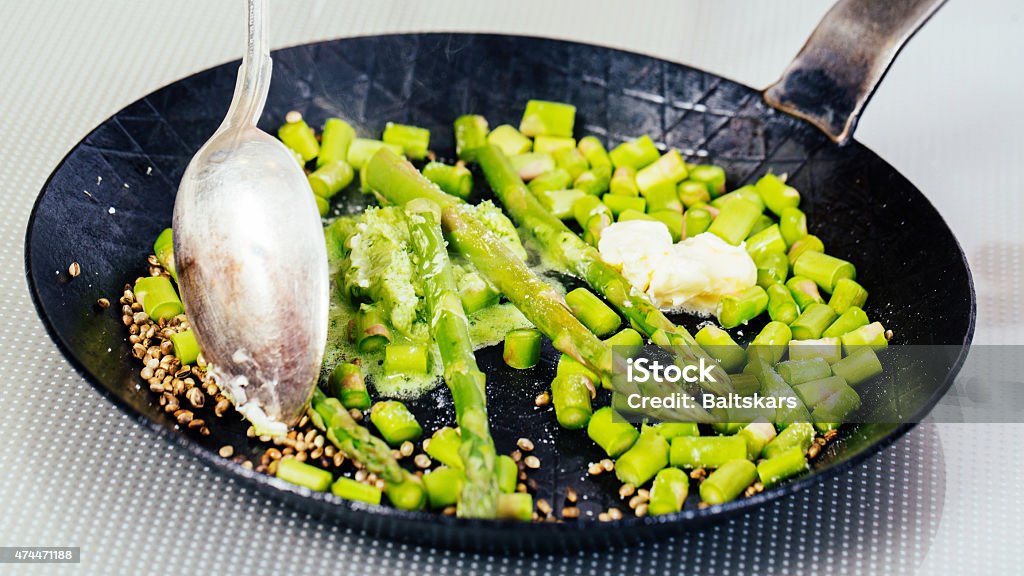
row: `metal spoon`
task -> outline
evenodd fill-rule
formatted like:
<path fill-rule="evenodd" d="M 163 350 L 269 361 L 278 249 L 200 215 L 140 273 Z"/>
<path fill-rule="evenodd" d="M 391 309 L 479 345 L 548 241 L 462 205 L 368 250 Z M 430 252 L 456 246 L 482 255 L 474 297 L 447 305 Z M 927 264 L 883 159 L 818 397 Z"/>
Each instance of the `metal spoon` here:
<path fill-rule="evenodd" d="M 256 127 L 268 94 L 272 66 L 267 38 L 266 0 L 248 0 L 248 48 L 239 70 L 233 99 L 223 123 L 192 159 L 180 183 L 173 216 L 174 248 L 182 299 L 209 370 L 222 390 L 261 434 L 282 434 L 302 416 L 319 374 L 326 341 L 328 317 L 328 265 L 321 224 L 311 188 L 300 166 L 281 142 Z"/>

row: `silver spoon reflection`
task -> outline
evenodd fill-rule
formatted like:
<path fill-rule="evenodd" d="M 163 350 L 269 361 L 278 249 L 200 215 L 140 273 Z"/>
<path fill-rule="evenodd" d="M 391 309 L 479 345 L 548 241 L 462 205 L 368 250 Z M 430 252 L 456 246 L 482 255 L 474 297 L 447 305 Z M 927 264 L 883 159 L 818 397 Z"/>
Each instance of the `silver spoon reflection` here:
<path fill-rule="evenodd" d="M 303 170 L 281 142 L 255 127 L 266 101 L 272 69 L 264 17 L 266 0 L 248 0 L 248 49 L 242 61 L 231 106 L 223 123 L 192 159 L 180 184 L 173 215 L 174 249 L 182 300 L 210 372 L 239 411 L 263 434 L 282 434 L 301 417 L 316 385 L 326 342 L 329 286 L 326 251 L 317 207 Z"/>

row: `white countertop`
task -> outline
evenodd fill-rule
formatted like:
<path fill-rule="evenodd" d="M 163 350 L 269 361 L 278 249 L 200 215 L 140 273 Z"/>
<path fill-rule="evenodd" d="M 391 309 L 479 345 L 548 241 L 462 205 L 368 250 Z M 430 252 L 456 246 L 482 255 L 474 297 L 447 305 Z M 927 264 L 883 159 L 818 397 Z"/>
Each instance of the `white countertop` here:
<path fill-rule="evenodd" d="M 28 295 L 23 266 L 24 229 L 34 198 L 62 156 L 96 125 L 127 104 L 173 80 L 241 56 L 242 0 L 112 1 L 0 0 L 0 311 L 0 495 L 4 517 L 0 524 L 0 545 L 83 545 L 82 573 L 139 573 L 151 566 L 146 559 L 173 555 L 188 569 L 225 567 L 218 554 L 232 555 L 231 542 L 268 531 L 282 533 L 284 547 L 295 545 L 305 524 L 294 512 L 236 514 L 232 502 L 256 498 L 149 434 L 97 394 L 63 359 L 37 319 Z M 971 264 L 978 293 L 977 344 L 1024 344 L 1024 202 L 1018 173 L 1024 153 L 1024 75 L 1022 69 L 1024 3 L 991 0 L 948 3 L 903 50 L 862 117 L 856 137 L 900 170 L 930 198 L 958 236 Z M 764 87 L 780 74 L 831 3 L 807 0 L 739 1 L 446 1 L 440 2 L 272 0 L 274 47 L 346 36 L 415 31 L 474 31 L 546 36 L 624 48 L 705 69 L 755 87 Z M 921 573 L 1008 573 L 1017 566 L 1015 545 L 1024 508 L 1014 482 L 1024 475 L 1023 425 L 937 425 L 945 462 L 945 491 L 936 535 L 917 571 Z M 455 569 L 503 571 L 502 563 L 449 552 L 418 553 L 388 542 L 376 542 L 368 566 L 398 571 Z M 192 515 L 177 504 L 193 485 L 196 490 L 226 489 L 225 497 L 195 494 L 197 505 L 226 509 L 216 524 L 188 529 Z M 594 573 L 634 569 L 585 555 L 560 567 Z M 257 571 L 287 571 L 288 561 L 266 549 L 242 562 Z M 356 538 L 334 526 L 320 544 Z M 224 541 L 223 548 L 200 547 L 190 556 L 189 542 Z M 505 571 L 534 571 L 538 568 L 505 562 Z M 127 539 L 143 548 L 128 552 L 116 546 Z M 870 553 L 900 555 L 900 550 L 880 549 Z M 90 445 L 104 448 L 101 455 L 89 454 Z"/>

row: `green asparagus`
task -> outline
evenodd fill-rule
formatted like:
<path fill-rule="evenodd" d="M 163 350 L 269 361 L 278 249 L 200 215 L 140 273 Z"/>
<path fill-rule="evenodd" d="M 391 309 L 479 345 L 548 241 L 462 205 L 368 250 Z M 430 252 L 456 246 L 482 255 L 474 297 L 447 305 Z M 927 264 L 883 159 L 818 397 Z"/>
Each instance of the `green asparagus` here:
<path fill-rule="evenodd" d="M 639 436 L 637 429 L 631 423 L 621 420 L 617 420 L 612 407 L 606 406 L 593 413 L 587 425 L 588 436 L 612 458 L 616 458 L 633 446 Z"/>
<path fill-rule="evenodd" d="M 631 448 L 621 455 L 615 463 L 615 472 L 617 477 L 621 482 L 639 486 L 643 485 L 669 464 L 669 443 L 664 437 L 657 433 L 653 427 L 644 426 L 638 438 Z"/>
<path fill-rule="evenodd" d="M 382 137 L 383 142 L 401 147 L 406 156 L 415 160 L 420 160 L 426 157 L 429 148 L 430 134 L 429 130 L 418 127 L 387 122 Z"/>
<path fill-rule="evenodd" d="M 456 119 L 454 126 L 456 146 L 456 153 L 459 159 L 465 161 L 472 161 L 472 151 L 487 145 L 487 138 L 489 130 L 487 119 L 479 115 L 463 115 Z"/>
<path fill-rule="evenodd" d="M 529 328 L 524 328 L 511 331 L 505 337 L 504 343 L 503 358 L 506 364 L 513 368 L 520 369 L 528 369 L 536 366 L 540 358 L 542 339 L 542 335 L 539 331 Z"/>
<path fill-rule="evenodd" d="M 277 464 L 276 477 L 291 483 L 319 492 L 324 492 L 330 487 L 333 478 L 330 472 L 292 458 L 279 460 Z"/>
<path fill-rule="evenodd" d="M 443 193 L 428 181 L 410 164 L 389 150 L 382 149 L 371 160 L 366 167 L 369 181 L 376 191 L 391 202 L 401 205 L 418 198 L 426 198 L 438 204 L 442 210 L 442 225 L 454 249 L 466 256 L 489 281 L 497 288 L 543 333 L 550 339 L 555 347 L 603 375 L 611 373 L 612 357 L 610 349 L 574 318 L 561 297 L 546 283 L 535 275 L 518 256 L 514 254 L 476 218 L 474 209 Z M 536 204 L 536 199 L 527 191 L 502 155 L 503 164 L 523 189 L 522 193 Z M 489 151 L 500 154 L 494 146 L 475 151 L 478 157 Z M 563 227 L 560 221 L 546 213 L 538 203 L 537 210 Z"/>
<path fill-rule="evenodd" d="M 477 366 L 469 333 L 469 324 L 459 296 L 440 225 L 440 207 L 428 200 L 415 200 L 406 204 L 412 246 L 419 259 L 419 266 L 424 283 L 424 298 L 431 321 L 430 334 L 437 343 L 444 366 L 445 380 L 452 394 L 462 438 L 459 452 L 467 480 L 463 498 L 459 500 L 458 514 L 465 517 L 491 518 L 496 514 L 498 489 L 495 474 L 496 454 L 488 425 L 484 388 L 485 376 Z"/>
<path fill-rule="evenodd" d="M 382 440 L 371 435 L 367 429 L 359 425 L 337 399 L 327 397 L 319 389 L 315 389 L 312 401 L 312 409 L 309 413 L 311 420 L 316 427 L 326 432 L 327 439 L 348 458 L 361 464 L 370 472 L 376 474 L 385 481 L 389 498 L 395 506 L 404 509 L 418 509 L 423 507 L 426 499 L 426 494 L 422 484 L 417 477 L 402 468 L 394 457 L 391 448 Z"/>
<path fill-rule="evenodd" d="M 509 165 L 502 152 L 493 146 L 476 151 L 476 156 L 492 188 L 512 217 L 520 225 L 531 230 L 544 249 L 567 269 L 583 279 L 617 309 L 641 332 L 648 336 L 660 327 L 674 333 L 680 340 L 679 352 L 685 352 L 688 357 L 683 359 L 691 362 L 704 355 L 688 332 L 672 323 L 649 299 L 634 289 L 618 270 L 605 262 L 595 248 L 583 241 L 560 221 L 546 213 Z M 729 390 L 728 377 L 722 370 L 716 370 L 712 375 L 725 390 Z"/>
<path fill-rule="evenodd" d="M 551 385 L 551 399 L 559 425 L 567 429 L 578 429 L 586 427 L 592 415 L 591 394 L 594 384 L 589 378 L 582 374 L 557 374 Z"/>
<path fill-rule="evenodd" d="M 721 504 L 735 499 L 749 486 L 757 479 L 757 467 L 747 459 L 736 459 L 723 464 L 714 471 L 701 483 L 699 491 L 703 502 L 713 505 Z"/>
<path fill-rule="evenodd" d="M 332 395 L 340 400 L 343 406 L 348 409 L 365 410 L 371 406 L 371 401 L 360 366 L 352 363 L 342 362 L 336 366 L 329 377 L 328 382 Z"/>
<path fill-rule="evenodd" d="M 659 515 L 680 512 L 687 497 L 689 486 L 689 479 L 686 473 L 676 468 L 666 468 L 657 473 L 650 491 L 650 496 L 648 512 L 652 515 Z"/>
<path fill-rule="evenodd" d="M 850 306 L 823 332 L 823 336 L 828 337 L 840 337 L 870 323 L 867 315 L 859 306 Z"/>
<path fill-rule="evenodd" d="M 167 228 L 160 233 L 154 243 L 153 252 L 160 264 L 171 276 L 174 281 L 177 282 L 176 266 L 174 257 L 173 246 L 173 233 L 171 228 Z"/>
<path fill-rule="evenodd" d="M 322 133 L 319 152 L 317 156 L 317 168 L 333 162 L 346 160 L 349 146 L 356 136 L 355 129 L 345 121 L 338 118 L 329 118 L 325 123 Z"/>

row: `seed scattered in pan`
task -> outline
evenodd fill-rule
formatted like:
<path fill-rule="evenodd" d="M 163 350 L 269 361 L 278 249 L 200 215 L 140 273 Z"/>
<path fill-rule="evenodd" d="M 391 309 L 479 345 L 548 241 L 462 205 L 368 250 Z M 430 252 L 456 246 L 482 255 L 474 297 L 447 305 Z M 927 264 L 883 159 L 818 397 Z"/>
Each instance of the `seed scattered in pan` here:
<path fill-rule="evenodd" d="M 562 509 L 562 518 L 567 519 L 575 519 L 579 517 L 580 513 L 579 508 L 573 506 L 571 507 L 566 507 Z"/>
<path fill-rule="evenodd" d="M 524 458 L 524 463 L 527 468 L 535 469 L 539 469 L 541 465 L 540 459 L 533 455 L 529 455 Z"/>
<path fill-rule="evenodd" d="M 222 417 L 227 411 L 230 407 L 230 402 L 227 398 L 223 398 L 216 404 L 214 412 L 217 417 Z"/>
<path fill-rule="evenodd" d="M 812 443 L 808 450 L 807 455 L 808 459 L 812 459 L 816 458 L 819 454 L 822 446 L 816 443 Z"/>
<path fill-rule="evenodd" d="M 622 520 L 623 516 L 622 512 L 618 508 L 612 507 L 607 510 L 608 517 L 612 520 Z"/>
<path fill-rule="evenodd" d="M 544 499 L 538 499 L 536 505 L 538 512 L 546 516 L 552 512 L 552 508 L 550 504 Z"/>
<path fill-rule="evenodd" d="M 456 513 L 456 506 L 447 506 L 449 507 L 445 507 L 442 511 L 442 514 L 446 516 L 454 516 Z"/>
<path fill-rule="evenodd" d="M 253 468 L 253 464 L 250 460 L 246 460 L 241 463 L 242 467 L 248 470 L 252 470 Z"/>
<path fill-rule="evenodd" d="M 541 407 L 549 405 L 550 401 L 550 395 L 546 390 L 537 395 L 535 399 L 535 406 Z"/>
<path fill-rule="evenodd" d="M 611 459 L 605 458 L 600 461 L 600 464 L 604 471 L 609 472 L 614 471 L 614 463 Z"/>
<path fill-rule="evenodd" d="M 630 508 L 635 510 L 641 505 L 645 503 L 645 500 L 638 495 L 634 495 L 628 502 Z"/>
<path fill-rule="evenodd" d="M 68 272 L 71 277 L 74 278 L 79 276 L 81 272 L 81 268 L 80 264 L 76 261 L 77 262 L 73 262 L 69 265 Z"/>
<path fill-rule="evenodd" d="M 645 517 L 648 512 L 648 504 L 644 503 L 637 506 L 634 513 L 638 517 Z"/>
<path fill-rule="evenodd" d="M 589 465 L 588 470 L 588 474 L 594 476 L 602 474 L 605 471 L 599 462 L 594 462 Z"/>
<path fill-rule="evenodd" d="M 624 499 L 630 497 L 636 492 L 636 488 L 633 484 L 627 483 L 621 486 L 619 490 L 619 494 L 620 498 Z"/>
<path fill-rule="evenodd" d="M 527 485 L 521 482 L 516 484 L 516 492 L 523 493 L 527 492 Z"/>
<path fill-rule="evenodd" d="M 891 329 L 887 329 L 884 333 L 884 336 L 887 341 L 891 341 L 894 337 L 894 333 Z"/>
<path fill-rule="evenodd" d="M 431 459 L 425 454 L 420 453 L 416 455 L 414 459 L 414 463 L 418 468 L 425 469 L 431 467 Z"/>
<path fill-rule="evenodd" d="M 510 456 L 514 462 L 519 462 L 522 460 L 523 456 L 522 452 L 519 450 L 514 450 L 510 455 Z"/>
<path fill-rule="evenodd" d="M 578 499 L 578 495 L 575 489 L 569 486 L 566 490 L 566 500 L 571 503 L 576 503 Z"/>
<path fill-rule="evenodd" d="M 414 451 L 415 447 L 411 441 L 404 441 L 399 448 L 399 452 L 402 458 L 406 457 L 411 456 Z"/>
<path fill-rule="evenodd" d="M 638 489 L 637 492 L 637 496 L 643 499 L 644 501 L 648 501 L 650 496 L 650 491 L 647 489 Z"/>
<path fill-rule="evenodd" d="M 193 419 L 188 422 L 188 429 L 199 429 L 205 427 L 205 421 L 201 419 Z"/>
<path fill-rule="evenodd" d="M 696 480 L 703 480 L 706 476 L 706 470 L 703 468 L 696 468 L 690 472 L 690 478 Z"/>
<path fill-rule="evenodd" d="M 203 407 L 205 403 L 205 396 L 202 391 L 198 388 L 191 388 L 186 395 L 189 401 L 193 407 L 198 409 Z"/>
<path fill-rule="evenodd" d="M 229 445 L 225 445 L 220 448 L 218 454 L 223 458 L 229 458 L 234 455 L 234 450 L 233 446 Z"/>
<path fill-rule="evenodd" d="M 193 413 L 190 411 L 182 409 L 175 412 L 174 416 L 179 424 L 184 425 L 189 423 L 193 418 Z"/>
<path fill-rule="evenodd" d="M 610 522 L 612 519 L 610 515 L 606 512 L 601 512 L 598 516 L 598 520 L 601 522 Z"/>
<path fill-rule="evenodd" d="M 96 301 L 96 305 L 101 309 L 108 309 L 111 305 L 110 301 L 106 298 L 100 298 Z"/>
<path fill-rule="evenodd" d="M 532 441 L 526 438 L 519 438 L 517 441 L 517 447 L 523 451 L 528 452 L 533 451 L 534 445 Z"/>
<path fill-rule="evenodd" d="M 285 116 L 285 122 L 290 124 L 291 123 L 295 123 L 301 121 L 303 117 L 301 113 L 295 110 L 293 110 L 288 112 Z"/>

